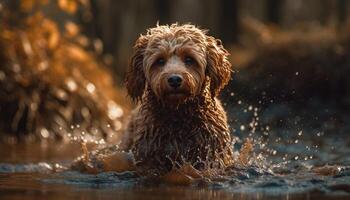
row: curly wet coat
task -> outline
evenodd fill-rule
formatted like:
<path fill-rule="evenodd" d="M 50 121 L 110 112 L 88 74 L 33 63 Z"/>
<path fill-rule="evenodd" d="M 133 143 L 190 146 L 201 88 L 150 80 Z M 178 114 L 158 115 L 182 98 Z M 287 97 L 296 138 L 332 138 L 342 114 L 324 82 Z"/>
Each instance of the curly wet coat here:
<path fill-rule="evenodd" d="M 207 167 L 224 167 L 232 163 L 233 159 L 232 147 L 233 143 L 228 127 L 226 114 L 220 102 L 216 97 L 228 82 L 231 76 L 231 65 L 227 58 L 229 54 L 224 48 L 219 40 L 207 35 L 205 31 L 198 28 L 193 25 L 183 25 L 174 24 L 158 26 L 149 29 L 146 34 L 139 37 L 136 42 L 126 77 L 125 84 L 131 98 L 139 104 L 132 113 L 126 129 L 126 137 L 123 145 L 132 150 L 139 165 L 148 167 L 168 170 L 184 163 L 189 163 L 198 169 L 203 169 Z"/>

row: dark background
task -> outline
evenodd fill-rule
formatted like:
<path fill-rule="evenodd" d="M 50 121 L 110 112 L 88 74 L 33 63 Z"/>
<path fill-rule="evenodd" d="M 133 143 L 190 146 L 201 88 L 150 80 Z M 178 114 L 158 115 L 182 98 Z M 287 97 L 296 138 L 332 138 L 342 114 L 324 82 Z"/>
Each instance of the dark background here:
<path fill-rule="evenodd" d="M 126 1 L 106 0 L 100 1 L 92 0 L 91 3 L 90 13 L 93 17 L 87 17 L 87 14 L 81 13 L 79 20 L 82 24 L 87 35 L 94 38 L 100 38 L 104 45 L 103 52 L 112 55 L 115 59 L 115 67 L 117 72 L 124 72 L 125 64 L 130 54 L 133 43 L 140 33 L 145 33 L 145 29 L 155 26 L 158 21 L 161 24 L 169 24 L 177 22 L 182 23 L 191 23 L 210 30 L 210 34 L 221 39 L 228 48 L 235 44 L 240 44 L 244 43 L 243 38 L 246 31 L 242 24 L 246 17 L 250 17 L 258 21 L 269 25 L 273 24 L 286 30 L 309 27 L 340 27 L 344 26 L 348 23 L 349 19 L 348 13 L 350 9 L 350 3 L 346 0 L 240 0 L 179 0 L 175 1 L 167 0 L 134 0 Z"/>

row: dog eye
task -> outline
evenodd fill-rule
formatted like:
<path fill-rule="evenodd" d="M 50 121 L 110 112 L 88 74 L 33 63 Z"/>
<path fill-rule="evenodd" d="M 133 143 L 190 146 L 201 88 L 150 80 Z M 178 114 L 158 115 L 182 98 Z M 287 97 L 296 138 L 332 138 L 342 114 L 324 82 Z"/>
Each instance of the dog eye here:
<path fill-rule="evenodd" d="M 165 64 L 165 59 L 163 58 L 158 58 L 154 63 L 153 65 L 162 66 L 166 65 Z"/>
<path fill-rule="evenodd" d="M 189 56 L 185 57 L 184 61 L 185 65 L 188 65 L 189 66 L 194 64 L 195 62 L 195 60 L 191 57 L 187 57 Z"/>

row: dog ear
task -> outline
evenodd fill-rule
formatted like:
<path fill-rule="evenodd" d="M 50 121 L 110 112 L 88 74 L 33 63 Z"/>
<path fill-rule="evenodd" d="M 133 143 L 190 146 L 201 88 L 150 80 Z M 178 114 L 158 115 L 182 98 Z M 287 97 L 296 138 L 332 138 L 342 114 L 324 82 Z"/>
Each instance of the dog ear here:
<path fill-rule="evenodd" d="M 137 40 L 134 46 L 134 52 L 129 63 L 129 65 L 126 74 L 125 81 L 125 85 L 127 89 L 128 93 L 128 94 L 134 101 L 138 101 L 141 100 L 145 87 L 145 83 L 146 79 L 144 74 L 143 67 L 144 52 L 147 46 L 148 42 L 148 37 L 143 35 L 141 35 Z"/>
<path fill-rule="evenodd" d="M 210 78 L 210 91 L 213 97 L 216 97 L 219 93 L 229 81 L 231 77 L 231 71 L 232 73 L 231 64 L 228 60 L 229 53 L 228 52 L 223 46 L 220 40 L 213 38 L 215 37 L 207 36 L 207 66 L 206 71 L 207 69 L 207 74 Z"/>

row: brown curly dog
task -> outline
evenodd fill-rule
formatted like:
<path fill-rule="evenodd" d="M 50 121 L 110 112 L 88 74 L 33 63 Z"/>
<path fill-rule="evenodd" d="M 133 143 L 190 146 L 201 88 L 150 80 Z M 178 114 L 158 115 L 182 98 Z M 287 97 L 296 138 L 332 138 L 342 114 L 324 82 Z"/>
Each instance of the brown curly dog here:
<path fill-rule="evenodd" d="M 219 101 L 216 97 L 230 79 L 231 71 L 231 65 L 227 58 L 229 54 L 224 48 L 219 40 L 207 35 L 205 31 L 199 29 L 192 25 L 183 25 L 173 24 L 171 25 L 157 26 L 148 30 L 146 34 L 139 37 L 134 47 L 134 52 L 127 72 L 125 84 L 131 98 L 139 103 L 138 107 L 132 112 L 126 132 L 127 139 L 123 142 L 133 152 L 138 165 L 165 170 L 188 163 L 199 169 L 203 169 L 207 167 L 224 167 L 232 163 L 233 157 L 233 142 L 228 128 L 226 114 Z"/>

